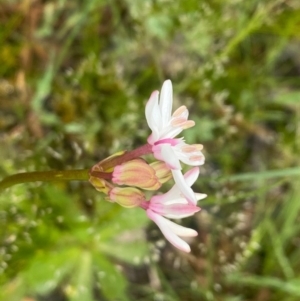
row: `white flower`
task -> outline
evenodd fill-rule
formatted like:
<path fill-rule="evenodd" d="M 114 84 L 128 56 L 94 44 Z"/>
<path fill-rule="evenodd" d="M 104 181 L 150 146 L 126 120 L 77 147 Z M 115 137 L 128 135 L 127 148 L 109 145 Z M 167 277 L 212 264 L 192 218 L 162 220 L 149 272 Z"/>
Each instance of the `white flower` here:
<path fill-rule="evenodd" d="M 196 199 L 192 190 L 185 182 L 182 175 L 180 161 L 191 166 L 198 166 L 204 164 L 204 156 L 201 151 L 203 146 L 199 144 L 189 145 L 185 143 L 183 139 L 174 139 L 182 130 L 194 126 L 194 121 L 188 120 L 189 113 L 186 107 L 183 106 L 178 109 L 171 115 L 173 102 L 172 89 L 172 84 L 170 80 L 166 80 L 163 85 L 160 96 L 158 91 L 153 92 L 146 106 L 146 119 L 152 133 L 148 138 L 148 142 L 152 147 L 154 157 L 159 160 L 164 161 L 171 170 L 176 184 L 178 185 L 184 195 L 191 204 L 196 204 Z"/>
<path fill-rule="evenodd" d="M 172 84 L 170 80 L 166 80 L 163 84 L 160 96 L 158 91 L 154 91 L 151 96 L 146 106 L 146 119 L 149 126 L 152 132 L 148 139 L 148 143 L 152 145 L 156 142 L 163 139 L 169 138 L 173 138 L 179 134 L 183 130 L 191 127 L 195 125 L 194 121 L 188 119 L 189 112 L 185 106 L 182 106 L 175 111 L 171 117 L 173 99 Z"/>

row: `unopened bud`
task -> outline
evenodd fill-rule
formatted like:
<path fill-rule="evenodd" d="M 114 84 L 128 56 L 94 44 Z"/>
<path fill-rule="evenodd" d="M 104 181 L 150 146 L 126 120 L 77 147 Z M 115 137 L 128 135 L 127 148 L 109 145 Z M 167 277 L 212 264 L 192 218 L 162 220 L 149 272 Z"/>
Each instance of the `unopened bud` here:
<path fill-rule="evenodd" d="M 113 165 L 111 165 L 111 162 L 125 153 L 125 151 L 120 151 L 106 158 L 99 162 L 91 168 L 93 169 L 91 170 L 103 171 L 108 172 L 112 172 L 113 170 Z"/>
<path fill-rule="evenodd" d="M 171 179 L 172 178 L 172 174 L 169 167 L 167 166 L 165 162 L 161 161 L 156 161 L 150 164 L 150 165 L 155 171 L 155 173 L 160 183 L 164 183 Z"/>
<path fill-rule="evenodd" d="M 113 185 L 108 182 L 104 179 L 99 177 L 90 175 L 89 181 L 96 189 L 97 190 L 107 195 L 108 195 L 108 192 L 112 189 Z M 101 171 L 101 169 L 99 166 L 95 165 L 96 166 L 93 166 L 91 170 L 94 171 Z"/>
<path fill-rule="evenodd" d="M 123 188 L 119 187 L 115 187 L 109 192 L 109 196 L 111 200 L 111 201 L 116 202 L 122 206 L 126 208 L 130 208 L 137 207 L 145 200 L 145 196 L 144 195 L 139 189 L 131 187 L 127 187 Z"/>
<path fill-rule="evenodd" d="M 160 188 L 161 184 L 156 174 L 155 169 L 151 167 L 148 163 L 141 159 L 136 159 L 129 161 L 115 167 L 112 176 L 112 182 L 121 185 L 135 186 L 147 190 L 156 190 Z"/>
<path fill-rule="evenodd" d="M 106 180 L 91 176 L 89 179 L 90 183 L 95 187 L 95 189 L 107 195 L 110 189 L 111 185 Z"/>

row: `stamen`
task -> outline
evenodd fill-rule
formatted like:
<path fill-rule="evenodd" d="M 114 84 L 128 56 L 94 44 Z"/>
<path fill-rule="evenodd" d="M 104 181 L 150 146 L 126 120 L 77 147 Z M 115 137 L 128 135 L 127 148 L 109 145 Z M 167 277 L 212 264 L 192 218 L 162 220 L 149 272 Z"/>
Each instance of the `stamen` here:
<path fill-rule="evenodd" d="M 175 111 L 172 116 L 173 117 L 175 118 L 180 116 L 181 114 L 187 110 L 186 106 L 182 106 L 180 107 L 176 110 Z"/>
<path fill-rule="evenodd" d="M 185 146 L 181 147 L 181 150 L 186 153 L 189 153 L 197 151 L 197 147 L 194 146 L 196 145 L 183 145 Z"/>
<path fill-rule="evenodd" d="M 187 120 L 183 126 L 182 127 L 183 129 L 187 129 L 193 127 L 195 124 L 196 123 L 192 120 Z"/>
<path fill-rule="evenodd" d="M 183 117 L 177 117 L 171 120 L 171 125 L 174 127 L 184 127 L 185 123 L 187 122 L 185 118 Z"/>
<path fill-rule="evenodd" d="M 199 161 L 203 160 L 203 156 L 201 155 L 192 155 L 194 156 L 190 156 L 189 159 L 189 160 L 194 161 Z"/>
<path fill-rule="evenodd" d="M 194 147 L 199 151 L 201 151 L 203 149 L 203 145 L 201 144 L 193 144 Z"/>

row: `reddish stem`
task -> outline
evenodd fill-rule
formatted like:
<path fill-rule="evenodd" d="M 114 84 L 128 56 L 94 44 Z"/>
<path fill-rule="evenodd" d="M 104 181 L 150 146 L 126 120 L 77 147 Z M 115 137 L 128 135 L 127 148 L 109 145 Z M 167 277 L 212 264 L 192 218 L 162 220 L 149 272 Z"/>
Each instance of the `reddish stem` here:
<path fill-rule="evenodd" d="M 103 169 L 104 170 L 108 170 L 111 168 L 121 164 L 125 162 L 127 162 L 140 157 L 144 155 L 152 153 L 152 145 L 148 144 L 146 144 L 133 150 L 128 152 L 126 152 L 122 155 L 121 156 L 113 157 L 112 159 L 102 163 L 101 166 Z"/>
<path fill-rule="evenodd" d="M 89 175 L 95 177 L 103 179 L 110 180 L 112 179 L 112 172 L 110 173 L 98 171 L 90 171 Z"/>

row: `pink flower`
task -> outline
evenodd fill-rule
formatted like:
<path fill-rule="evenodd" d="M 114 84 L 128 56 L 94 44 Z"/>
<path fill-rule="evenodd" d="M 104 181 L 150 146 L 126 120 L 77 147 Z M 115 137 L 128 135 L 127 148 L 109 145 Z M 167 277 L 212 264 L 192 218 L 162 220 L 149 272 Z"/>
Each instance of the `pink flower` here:
<path fill-rule="evenodd" d="M 180 161 L 191 166 L 198 166 L 204 164 L 204 156 L 201 151 L 203 147 L 199 144 L 189 145 L 185 143 L 183 139 L 174 139 L 182 130 L 194 126 L 194 121 L 188 120 L 188 116 L 189 112 L 184 105 L 178 109 L 171 115 L 173 101 L 172 90 L 172 84 L 170 80 L 166 80 L 163 84 L 160 97 L 158 91 L 153 92 L 146 106 L 146 119 L 152 133 L 148 138 L 148 142 L 152 147 L 153 154 L 156 159 L 164 161 L 171 170 L 176 184 L 190 203 L 196 205 L 196 200 L 192 190 L 185 182 L 182 175 Z"/>
<path fill-rule="evenodd" d="M 184 218 L 192 215 L 201 209 L 195 205 L 189 203 L 186 198 L 182 196 L 181 192 L 177 185 L 174 185 L 167 193 L 155 196 L 150 199 L 150 201 L 145 201 L 140 203 L 140 207 L 146 210 L 148 217 L 155 222 L 169 242 L 179 249 L 186 252 L 190 252 L 190 247 L 181 237 L 192 237 L 197 235 L 196 231 L 192 229 L 186 228 L 166 219 L 171 218 L 177 219 L 180 218 Z M 184 179 L 190 187 L 196 180 L 199 174 L 199 168 L 195 167 L 189 171 L 184 175 Z M 194 197 L 197 201 L 206 197 L 206 194 L 194 193 L 193 191 Z"/>

